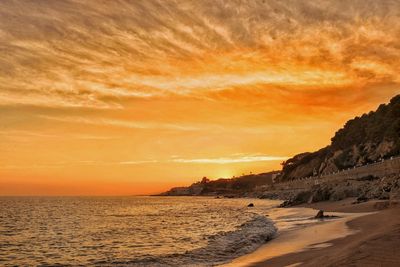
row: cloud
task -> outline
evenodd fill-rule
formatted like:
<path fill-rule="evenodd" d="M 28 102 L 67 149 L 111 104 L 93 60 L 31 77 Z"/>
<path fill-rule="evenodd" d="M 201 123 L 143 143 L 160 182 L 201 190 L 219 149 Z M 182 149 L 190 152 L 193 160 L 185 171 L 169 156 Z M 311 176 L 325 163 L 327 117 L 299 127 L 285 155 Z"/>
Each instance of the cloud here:
<path fill-rule="evenodd" d="M 155 163 L 159 163 L 159 161 L 155 160 L 139 160 L 137 161 L 124 161 L 118 162 L 118 164 L 123 165 L 135 165 L 142 164 Z"/>
<path fill-rule="evenodd" d="M 42 163 L 27 165 L 20 164 L 18 165 L 3 165 L 0 169 L 36 169 L 59 168 L 67 168 L 73 166 L 99 166 L 116 165 L 127 166 L 134 165 L 151 164 L 155 163 L 160 164 L 179 163 L 186 164 L 188 163 L 193 164 L 224 164 L 247 163 L 253 162 L 274 161 L 280 161 L 288 159 L 289 157 L 276 156 L 258 155 L 245 155 L 241 154 L 239 155 L 235 155 L 232 157 L 210 158 L 186 159 L 182 158 L 178 158 L 172 157 L 172 159 L 162 160 L 153 159 L 137 160 L 106 161 L 86 160 L 66 162 Z"/>
<path fill-rule="evenodd" d="M 5 131 L 0 131 L 0 136 L 3 136 L 4 138 L 11 139 L 21 138 L 29 140 L 33 137 L 42 138 L 66 138 L 86 140 L 109 140 L 121 138 L 118 136 L 106 136 L 100 135 L 78 134 L 68 133 L 56 134 L 30 131 L 12 130 L 3 130 Z"/>
<path fill-rule="evenodd" d="M 267 85 L 274 86 L 285 86 L 302 87 L 306 86 L 311 87 L 323 87 L 348 86 L 353 82 L 345 73 L 329 71 L 325 71 L 316 69 L 299 70 L 292 67 L 292 70 L 275 70 L 234 74 L 209 74 L 191 77 L 173 78 L 144 76 L 140 77 L 128 78 L 127 81 L 136 82 L 141 85 L 168 91 L 174 91 L 180 94 L 188 94 L 202 90 L 210 90 L 212 91 L 241 86 Z"/>
<path fill-rule="evenodd" d="M 180 158 L 176 159 L 173 159 L 172 162 L 183 163 L 209 164 L 222 164 L 243 163 L 255 162 L 270 161 L 280 161 L 288 159 L 289 157 L 276 156 L 258 155 L 249 155 L 251 156 L 232 157 L 210 158 L 187 159 Z"/>
<path fill-rule="evenodd" d="M 40 115 L 39 117 L 44 119 L 63 122 L 72 123 L 84 124 L 104 126 L 111 126 L 132 129 L 155 129 L 183 131 L 196 131 L 201 128 L 195 126 L 178 124 L 170 123 L 154 122 L 144 121 L 133 121 L 112 119 L 100 118 L 78 117 L 69 116 L 63 117 L 50 116 L 44 115 Z"/>
<path fill-rule="evenodd" d="M 140 160 L 118 161 L 114 162 L 110 161 L 103 161 L 85 160 L 82 161 L 61 162 L 47 163 L 42 163 L 27 165 L 20 164 L 18 165 L 4 165 L 0 167 L 0 169 L 37 169 L 60 168 L 67 168 L 73 166 L 96 166 L 119 165 L 139 165 L 143 164 L 160 163 L 156 160 Z"/>
<path fill-rule="evenodd" d="M 59 107 L 86 107 L 96 109 L 125 109 L 124 99 L 143 100 L 180 95 L 197 97 L 210 91 L 227 90 L 234 88 L 248 89 L 247 94 L 252 94 L 253 85 L 265 85 L 267 91 L 272 87 L 285 87 L 295 91 L 300 87 L 306 91 L 310 89 L 340 87 L 357 94 L 359 86 L 368 83 L 400 82 L 395 74 L 400 71 L 399 44 L 400 17 L 398 1 L 279 1 L 268 0 L 246 1 L 192 1 L 166 2 L 161 0 L 139 1 L 122 1 L 110 7 L 96 1 L 82 2 L 75 1 L 51 2 L 19 2 L 5 0 L 0 2 L 0 46 L 2 53 L 0 60 L 0 105 L 29 105 Z"/>

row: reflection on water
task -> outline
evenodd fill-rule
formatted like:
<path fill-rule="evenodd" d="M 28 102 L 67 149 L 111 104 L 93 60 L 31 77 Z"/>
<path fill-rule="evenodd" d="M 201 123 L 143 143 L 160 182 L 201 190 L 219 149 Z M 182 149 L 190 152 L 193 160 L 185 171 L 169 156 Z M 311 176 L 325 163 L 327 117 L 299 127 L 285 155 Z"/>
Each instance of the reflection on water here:
<path fill-rule="evenodd" d="M 259 215 L 268 213 L 277 202 L 265 200 L 251 200 L 255 204 L 255 208 L 246 208 L 250 200 L 239 199 L 222 199 L 183 197 L 178 198 L 170 197 L 0 197 L 0 265 L 54 265 L 58 264 L 83 265 L 93 264 L 104 265 L 115 263 L 147 263 L 151 265 L 156 263 L 175 264 L 181 261 L 188 262 L 188 257 L 196 259 L 197 251 L 208 254 L 202 263 L 207 265 L 231 259 L 243 253 L 256 248 L 253 243 L 273 230 L 272 223 Z M 240 238 L 242 246 L 248 246 L 246 250 L 231 245 L 232 255 L 219 255 L 217 250 L 227 246 L 230 238 Z M 249 232 L 261 234 L 250 241 L 246 241 Z M 241 233 L 247 236 L 237 236 Z"/>

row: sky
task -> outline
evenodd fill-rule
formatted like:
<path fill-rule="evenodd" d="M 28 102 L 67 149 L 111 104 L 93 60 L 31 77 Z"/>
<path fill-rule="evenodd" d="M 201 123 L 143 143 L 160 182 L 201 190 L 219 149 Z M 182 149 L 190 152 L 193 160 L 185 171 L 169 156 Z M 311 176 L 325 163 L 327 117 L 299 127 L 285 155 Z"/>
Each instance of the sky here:
<path fill-rule="evenodd" d="M 213 179 L 280 169 L 280 162 L 298 153 L 317 150 L 329 144 L 331 136 L 349 119 L 374 109 L 400 92 L 400 1 L 390 0 L 281 1 L 259 0 L 162 0 L 102 1 L 1 0 L 0 5 L 0 195 L 125 195 L 158 193 L 173 186 L 187 185 L 205 176 Z"/>

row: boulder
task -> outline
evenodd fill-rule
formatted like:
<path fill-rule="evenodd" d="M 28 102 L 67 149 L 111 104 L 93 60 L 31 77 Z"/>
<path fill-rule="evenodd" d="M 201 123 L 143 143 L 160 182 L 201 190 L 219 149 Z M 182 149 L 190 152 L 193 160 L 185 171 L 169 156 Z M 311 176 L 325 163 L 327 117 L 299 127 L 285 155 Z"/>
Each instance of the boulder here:
<path fill-rule="evenodd" d="M 374 208 L 378 210 L 381 210 L 386 209 L 390 206 L 390 202 L 388 201 L 379 201 L 381 202 L 377 202 L 374 204 Z"/>
<path fill-rule="evenodd" d="M 248 207 L 254 207 L 254 205 L 255 204 L 252 203 L 248 204 Z"/>
<path fill-rule="evenodd" d="M 356 179 L 358 181 L 373 181 L 379 179 L 379 177 L 372 175 L 366 175 L 368 176 L 364 176 Z"/>
<path fill-rule="evenodd" d="M 331 192 L 330 191 L 330 187 L 328 186 L 317 186 L 312 188 L 312 198 L 311 202 L 318 202 L 325 201 L 329 200 Z"/>
<path fill-rule="evenodd" d="M 369 200 L 365 195 L 361 195 L 356 199 L 356 203 L 358 203 L 365 202 Z"/>
<path fill-rule="evenodd" d="M 316 219 L 320 219 L 326 217 L 324 215 L 324 211 L 323 210 L 319 210 L 315 217 Z"/>

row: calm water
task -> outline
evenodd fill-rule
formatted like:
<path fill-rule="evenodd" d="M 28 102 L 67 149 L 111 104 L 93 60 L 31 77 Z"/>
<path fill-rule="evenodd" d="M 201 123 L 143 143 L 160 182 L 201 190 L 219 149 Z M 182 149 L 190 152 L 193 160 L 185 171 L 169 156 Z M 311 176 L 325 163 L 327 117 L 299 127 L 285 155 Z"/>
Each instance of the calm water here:
<path fill-rule="evenodd" d="M 90 265 L 107 266 L 111 265 L 128 266 L 174 266 L 178 265 L 195 266 L 209 266 L 226 262 L 246 253 L 252 252 L 274 234 L 276 229 L 272 222 L 265 216 L 277 202 L 265 200 L 223 199 L 183 197 L 16 197 L 0 197 L 0 266 L 23 265 Z M 249 201 L 255 204 L 254 208 L 247 208 Z"/>

